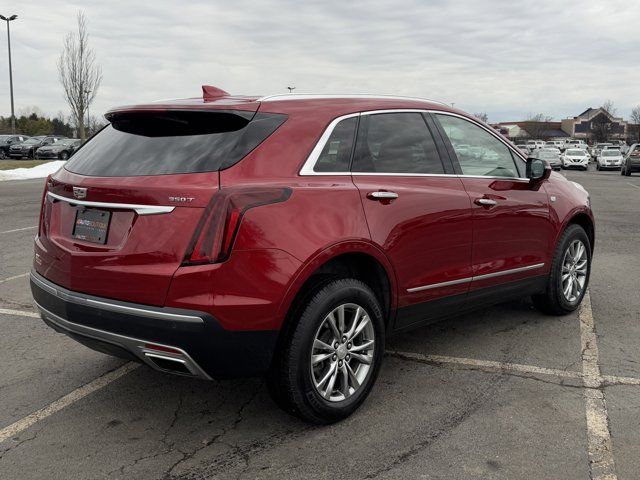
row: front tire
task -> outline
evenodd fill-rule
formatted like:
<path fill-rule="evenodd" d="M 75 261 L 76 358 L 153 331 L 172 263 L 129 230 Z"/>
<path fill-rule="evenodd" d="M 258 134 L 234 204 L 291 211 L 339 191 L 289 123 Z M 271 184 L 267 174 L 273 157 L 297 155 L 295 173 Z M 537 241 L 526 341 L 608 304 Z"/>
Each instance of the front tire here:
<path fill-rule="evenodd" d="M 625 168 L 625 176 L 631 176 L 632 171 L 630 166 L 628 164 Z"/>
<path fill-rule="evenodd" d="M 65 161 L 68 160 L 69 156 L 68 152 L 64 151 L 60 154 L 60 159 Z"/>
<path fill-rule="evenodd" d="M 371 289 L 361 281 L 353 279 L 334 279 L 322 284 L 294 310 L 291 326 L 283 332 L 284 336 L 268 381 L 270 394 L 282 409 L 310 423 L 327 424 L 341 420 L 352 414 L 365 400 L 374 384 L 380 368 L 384 351 L 384 321 L 381 306 Z"/>
<path fill-rule="evenodd" d="M 565 315 L 577 309 L 581 302 L 587 289 L 590 275 L 591 263 L 591 247 L 589 238 L 582 227 L 572 223 L 565 230 L 559 240 L 553 258 L 551 268 L 544 293 L 532 296 L 535 307 L 545 313 L 555 315 Z"/>

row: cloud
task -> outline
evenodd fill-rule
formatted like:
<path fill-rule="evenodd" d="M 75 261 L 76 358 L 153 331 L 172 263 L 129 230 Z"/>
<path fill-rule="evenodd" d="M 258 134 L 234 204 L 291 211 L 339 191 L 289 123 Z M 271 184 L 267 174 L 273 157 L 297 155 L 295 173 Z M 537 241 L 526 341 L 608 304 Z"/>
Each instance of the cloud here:
<path fill-rule="evenodd" d="M 123 0 L 93 1 L 32 0 L 18 3 L 8 14 L 19 14 L 18 20 L 11 23 L 16 109 L 35 104 L 48 113 L 67 112 L 55 66 L 64 35 L 75 28 L 75 13 L 82 8 L 88 17 L 92 45 L 104 72 L 103 84 L 91 112 L 102 113 L 114 106 L 164 98 L 196 96 L 205 82 L 238 94 L 266 94 L 285 92 L 288 85 L 298 86 L 296 92 L 340 93 L 367 92 L 418 96 L 446 101 L 468 111 L 487 111 L 492 121 L 524 118 L 529 112 L 543 112 L 556 118 L 572 116 L 611 97 L 625 117 L 634 105 L 640 104 L 635 61 L 640 32 L 631 19 L 639 17 L 640 5 L 624 1 L 439 0 L 426 2 L 422 0 L 350 2 L 327 0 L 318 3 L 270 0 L 256 1 L 158 0 L 137 3 Z M 0 71 L 0 113 L 9 114 L 7 62 L 2 60 Z"/>

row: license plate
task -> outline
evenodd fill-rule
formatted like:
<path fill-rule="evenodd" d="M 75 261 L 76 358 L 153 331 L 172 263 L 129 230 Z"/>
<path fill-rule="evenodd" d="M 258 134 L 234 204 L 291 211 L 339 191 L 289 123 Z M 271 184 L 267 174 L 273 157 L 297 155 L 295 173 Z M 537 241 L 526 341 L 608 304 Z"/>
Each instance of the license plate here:
<path fill-rule="evenodd" d="M 111 212 L 95 209 L 85 209 L 77 209 L 72 236 L 73 235 L 74 238 L 92 243 L 105 244 L 107 240 L 108 229 L 111 215 Z"/>

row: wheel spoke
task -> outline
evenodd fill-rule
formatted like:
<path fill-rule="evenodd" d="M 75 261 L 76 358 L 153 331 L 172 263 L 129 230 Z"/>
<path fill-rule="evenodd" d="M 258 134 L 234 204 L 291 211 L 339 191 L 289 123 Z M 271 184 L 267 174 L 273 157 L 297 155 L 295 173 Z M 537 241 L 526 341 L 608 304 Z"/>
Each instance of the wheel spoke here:
<path fill-rule="evenodd" d="M 346 363 L 346 368 L 348 372 L 350 383 L 352 387 L 356 390 L 360 387 L 360 384 L 354 372 L 349 364 L 350 363 Z"/>
<path fill-rule="evenodd" d="M 350 338 L 351 339 L 353 339 L 357 337 L 368 324 L 370 321 L 369 317 L 367 315 L 363 315 L 361 320 L 357 327 Z"/>
<path fill-rule="evenodd" d="M 326 320 L 329 325 L 332 332 L 335 340 L 339 340 L 341 337 L 340 333 L 336 325 L 336 321 L 333 312 L 327 316 Z"/>
<path fill-rule="evenodd" d="M 362 313 L 362 309 L 359 307 L 357 307 L 351 327 L 347 333 L 346 332 L 347 339 L 351 339 L 356 328 L 358 324 L 360 317 Z"/>
<path fill-rule="evenodd" d="M 569 296 L 572 289 L 573 280 L 571 276 L 566 283 L 566 284 L 563 291 L 565 298 L 570 299 L 570 297 Z"/>
<path fill-rule="evenodd" d="M 316 388 L 321 389 L 322 387 L 329 379 L 334 372 L 337 365 L 337 362 L 333 362 L 330 366 L 325 375 L 316 385 Z"/>
<path fill-rule="evenodd" d="M 367 355 L 363 355 L 358 353 L 351 353 L 351 358 L 355 359 L 361 363 L 369 365 L 372 363 L 372 357 Z"/>
<path fill-rule="evenodd" d="M 333 393 L 335 383 L 338 376 L 338 367 L 336 362 L 333 367 L 332 369 L 331 376 L 328 383 L 326 390 L 324 393 L 324 398 L 328 399 L 330 398 L 332 393 Z"/>
<path fill-rule="evenodd" d="M 580 242 L 577 243 L 576 252 L 574 258 L 575 262 L 577 262 L 581 259 L 584 252 L 584 247 L 582 243 Z"/>
<path fill-rule="evenodd" d="M 350 350 L 351 353 L 358 352 L 367 351 L 373 348 L 374 342 L 375 344 L 374 340 L 369 340 L 360 345 L 354 345 Z"/>
<path fill-rule="evenodd" d="M 344 362 L 342 367 L 339 369 L 341 369 L 342 377 L 342 392 L 345 398 L 345 399 L 349 397 L 351 395 L 350 390 L 349 380 L 348 363 Z"/>
<path fill-rule="evenodd" d="M 316 338 L 314 341 L 314 345 L 313 348 L 318 350 L 334 352 L 334 348 L 321 340 Z"/>
<path fill-rule="evenodd" d="M 342 305 L 338 307 L 338 326 L 339 334 L 338 339 L 340 339 L 344 333 L 345 331 L 345 312 L 344 305 Z"/>
<path fill-rule="evenodd" d="M 326 353 L 322 354 L 312 355 L 312 365 L 317 365 L 317 364 L 322 362 L 329 358 L 334 354 L 332 353 Z"/>

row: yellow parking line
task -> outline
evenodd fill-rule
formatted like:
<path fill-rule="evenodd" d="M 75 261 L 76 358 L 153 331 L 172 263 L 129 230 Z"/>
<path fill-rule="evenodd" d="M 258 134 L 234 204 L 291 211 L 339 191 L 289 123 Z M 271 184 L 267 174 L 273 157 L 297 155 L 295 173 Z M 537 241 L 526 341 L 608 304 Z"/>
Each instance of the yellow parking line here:
<path fill-rule="evenodd" d="M 599 365 L 599 357 L 595 327 L 589 292 L 588 290 L 583 299 L 579 313 L 582 353 L 583 379 L 585 388 L 584 393 L 586 412 L 587 432 L 589 463 L 592 480 L 617 480 L 613 455 L 611 435 L 609 427 L 609 419 L 605 399 L 605 394 L 602 388 L 603 380 Z"/>

